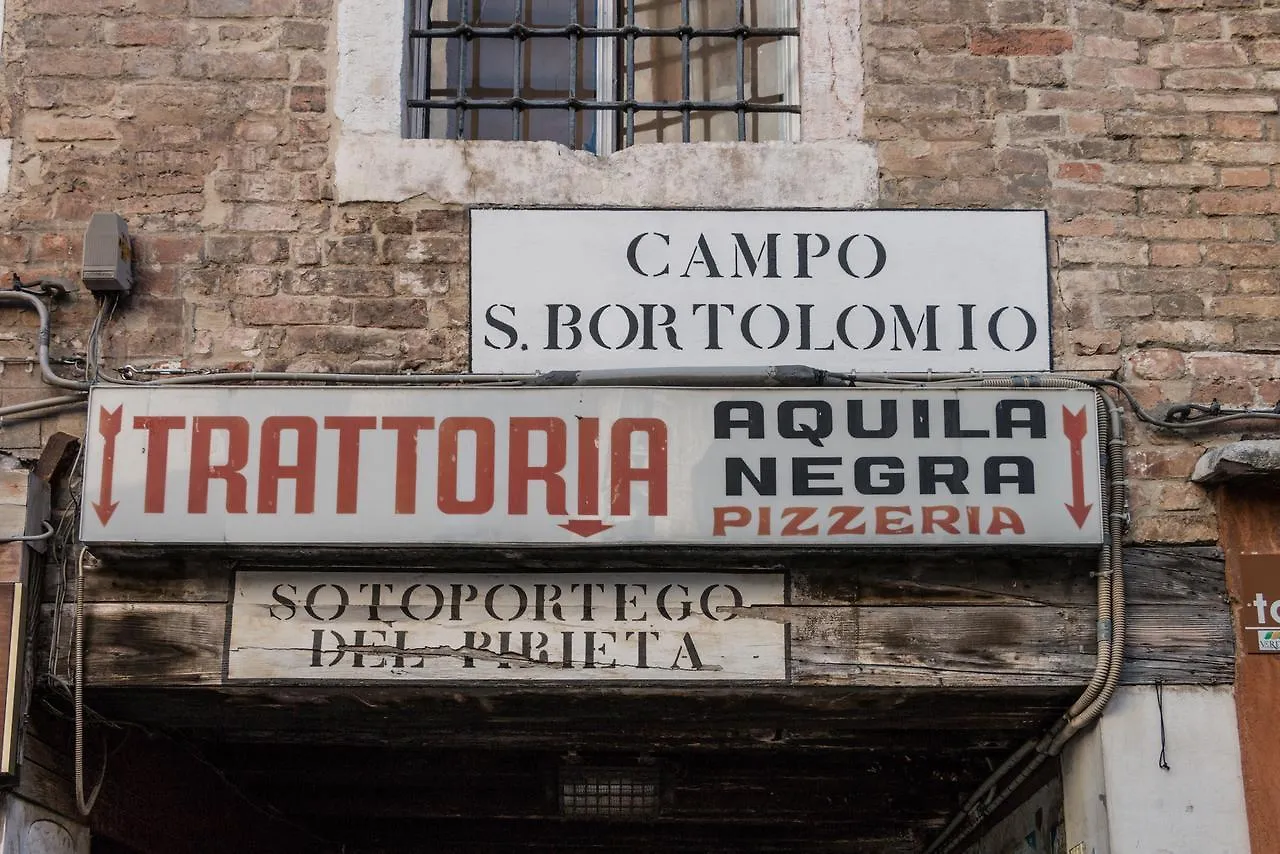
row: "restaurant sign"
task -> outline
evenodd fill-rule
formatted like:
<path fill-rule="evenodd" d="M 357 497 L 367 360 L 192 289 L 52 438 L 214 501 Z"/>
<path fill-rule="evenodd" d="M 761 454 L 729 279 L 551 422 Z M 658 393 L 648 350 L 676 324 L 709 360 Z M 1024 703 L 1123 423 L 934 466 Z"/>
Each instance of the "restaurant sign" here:
<path fill-rule="evenodd" d="M 830 370 L 868 372 L 1047 371 L 1051 364 L 1046 212 L 1023 210 L 618 210 L 476 209 L 471 216 L 471 359 L 476 372 L 523 373 L 561 369 L 748 366 L 802 364 Z"/>
<path fill-rule="evenodd" d="M 509 574 L 371 571 L 325 573 L 263 570 L 237 572 L 228 633 L 227 679 L 290 682 L 335 681 L 486 681 L 503 680 L 712 681 L 775 681 L 787 679 L 788 624 L 773 616 L 786 602 L 786 575 L 678 572 L 632 572 L 621 582 L 616 573 Z"/>
<path fill-rule="evenodd" d="M 1100 542 L 1100 472 L 1094 395 L 1091 391 L 1036 389 L 938 389 L 480 388 L 391 389 L 98 387 L 92 392 L 81 538 L 86 543 L 285 545 L 706 544 L 718 545 L 1093 544 Z"/>

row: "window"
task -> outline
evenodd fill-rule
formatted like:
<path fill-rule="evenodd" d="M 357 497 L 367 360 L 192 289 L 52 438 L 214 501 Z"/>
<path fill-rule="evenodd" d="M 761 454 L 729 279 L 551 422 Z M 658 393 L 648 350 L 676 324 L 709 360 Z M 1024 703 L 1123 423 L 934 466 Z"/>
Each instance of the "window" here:
<path fill-rule="evenodd" d="M 862 0 L 742 0 L 742 27 L 738 27 L 738 0 L 498 0 L 384 0 L 336 0 L 334 196 L 341 202 L 416 200 L 419 204 L 650 207 L 865 207 L 877 199 L 878 171 L 875 147 L 863 141 Z"/>
<path fill-rule="evenodd" d="M 550 141 L 603 155 L 637 143 L 716 141 L 762 142 L 799 139 L 798 25 L 795 0 L 411 0 L 408 39 L 407 136 L 427 139 Z"/>

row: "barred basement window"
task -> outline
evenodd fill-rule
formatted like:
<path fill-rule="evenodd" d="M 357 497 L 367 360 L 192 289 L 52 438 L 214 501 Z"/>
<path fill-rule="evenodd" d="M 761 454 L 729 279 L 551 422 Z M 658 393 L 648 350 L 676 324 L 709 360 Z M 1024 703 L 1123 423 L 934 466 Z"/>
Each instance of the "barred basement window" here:
<path fill-rule="evenodd" d="M 620 147 L 649 142 L 746 141 L 785 141 L 799 138 L 798 0 L 410 0 L 408 134 L 412 138 L 548 140 L 605 155 Z"/>
<path fill-rule="evenodd" d="M 560 773 L 560 803 L 562 815 L 573 818 L 610 818 L 619 819 L 657 816 L 659 812 L 659 772 L 657 768 L 646 767 L 624 768 L 606 768 L 563 766 Z"/>

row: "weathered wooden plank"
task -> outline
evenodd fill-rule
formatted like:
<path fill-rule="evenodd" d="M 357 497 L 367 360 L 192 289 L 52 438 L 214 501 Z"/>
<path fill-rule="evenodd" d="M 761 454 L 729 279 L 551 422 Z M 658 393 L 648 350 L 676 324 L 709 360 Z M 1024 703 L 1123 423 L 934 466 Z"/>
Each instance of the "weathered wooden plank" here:
<path fill-rule="evenodd" d="M 793 620 L 792 656 L 794 681 L 803 684 L 855 684 L 944 686 L 949 685 L 1075 685 L 1087 680 L 1092 669 L 1093 617 L 1091 609 L 997 606 L 935 607 L 807 608 Z"/>
<path fill-rule="evenodd" d="M 79 817 L 79 812 L 75 806 L 70 768 L 65 766 L 65 758 L 58 756 L 57 752 L 38 738 L 27 735 L 24 739 L 24 753 L 18 773 L 18 784 L 15 790 L 19 796 L 54 812 L 70 817 Z"/>
<path fill-rule="evenodd" d="M 380 819 L 353 827 L 351 817 L 334 816 L 315 825 L 362 841 L 361 854 L 409 854 L 423 851 L 423 840 L 430 840 L 430 851 L 443 853 L 511 850 L 512 841 L 518 841 L 519 850 L 532 850 L 526 841 L 539 841 L 545 850 L 635 852 L 695 852 L 745 850 L 756 852 L 858 852 L 862 854 L 919 854 L 921 839 L 911 832 L 892 833 L 883 829 L 883 816 L 879 810 L 854 811 L 842 819 L 783 819 L 737 815 L 733 822 L 661 817 L 645 821 L 575 822 L 553 815 L 537 817 L 495 817 L 479 823 L 470 818 L 437 819 L 424 822 L 416 819 Z"/>
<path fill-rule="evenodd" d="M 793 685 L 922 686 L 971 685 L 1075 685 L 1087 680 L 1094 667 L 1096 614 L 1090 607 L 977 606 L 893 607 L 792 606 L 769 609 L 771 618 L 792 622 L 791 650 Z M 92 684 L 187 685 L 221 682 L 227 608 L 214 603 L 91 603 L 86 608 L 88 669 Z M 1204 610 L 1194 605 L 1131 605 L 1129 624 L 1127 682 L 1230 682 L 1234 671 L 1230 617 L 1225 608 Z M 59 672 L 65 673 L 73 618 L 71 606 L 66 607 L 61 624 Z"/>
<path fill-rule="evenodd" d="M 806 604 L 1006 605 L 1087 604 L 1096 598 L 1096 583 L 1090 574 L 1097 568 L 1095 555 L 1072 552 L 1056 555 L 992 554 L 984 551 L 978 554 L 929 554 L 919 553 L 873 554 L 852 553 L 843 566 L 829 568 L 804 564 L 793 573 L 792 602 Z"/>
<path fill-rule="evenodd" d="M 1126 609 L 1128 619 L 1125 666 L 1121 676 L 1123 684 L 1148 684 L 1159 682 L 1170 684 L 1233 683 L 1235 671 L 1235 644 L 1230 614 L 1224 603 L 1222 608 L 1202 608 L 1192 604 L 1174 605 L 1131 605 Z"/>
<path fill-rule="evenodd" d="M 429 563 L 388 558 L 363 567 L 320 556 L 315 561 L 262 565 L 286 570 L 331 571 L 500 571 L 507 573 L 554 569 L 569 572 L 606 566 L 621 573 L 658 566 L 665 571 L 791 571 L 794 603 L 829 604 L 976 604 L 1040 605 L 1090 604 L 1096 599 L 1096 553 L 1079 551 L 1015 553 L 969 552 L 938 554 L 913 550 L 889 552 L 871 550 L 757 555 L 755 560 L 734 553 L 691 556 L 676 549 L 661 560 L 623 555 L 590 562 L 527 555 L 509 560 L 463 554 Z M 227 602 L 234 569 L 260 567 L 242 561 L 172 558 L 110 563 L 86 574 L 86 600 L 100 602 Z M 1214 547 L 1141 547 L 1126 550 L 1124 560 L 1129 600 L 1140 604 L 1217 600 L 1225 595 L 1221 553 Z M 52 601 L 56 577 L 46 583 L 46 601 Z"/>
<path fill-rule="evenodd" d="M 182 685 L 216 683 L 221 681 L 226 619 L 226 605 L 202 603 L 185 604 L 165 603 L 89 603 L 84 607 L 87 684 L 165 684 Z M 70 674 L 73 649 L 74 605 L 66 605 L 62 612 L 55 654 L 55 673 Z M 44 626 L 52 625 L 52 606 L 45 606 Z"/>
<path fill-rule="evenodd" d="M 215 690 L 193 687 L 92 687 L 88 705 L 105 715 L 160 726 L 201 739 L 223 742 L 400 747 L 421 745 L 590 752 L 617 749 L 746 750 L 773 751 L 780 745 L 848 751 L 880 745 L 910 752 L 981 743 L 1004 748 L 1048 727 L 1077 696 L 1077 688 L 1012 687 L 951 689 L 943 701 L 937 690 L 918 688 L 857 688 L 752 687 L 747 703 L 741 690 L 703 689 L 678 692 L 651 688 L 569 692 L 555 686 L 431 690 L 368 686 L 338 692 L 329 687 L 229 686 Z"/>
<path fill-rule="evenodd" d="M 228 602 L 233 568 L 226 563 L 172 558 L 162 561 L 154 561 L 140 565 L 126 564 L 107 564 L 89 568 L 85 574 L 85 600 L 94 602 Z M 56 600 L 57 589 L 64 581 L 58 573 L 48 573 L 44 585 L 44 601 L 49 602 Z M 74 600 L 74 577 L 66 579 L 65 599 Z"/>
<path fill-rule="evenodd" d="M 1215 547 L 1144 547 L 1127 549 L 1124 554 L 1125 581 L 1128 601 L 1135 604 L 1185 604 L 1193 602 L 1209 605 L 1226 605 L 1225 567 L 1221 551 Z"/>

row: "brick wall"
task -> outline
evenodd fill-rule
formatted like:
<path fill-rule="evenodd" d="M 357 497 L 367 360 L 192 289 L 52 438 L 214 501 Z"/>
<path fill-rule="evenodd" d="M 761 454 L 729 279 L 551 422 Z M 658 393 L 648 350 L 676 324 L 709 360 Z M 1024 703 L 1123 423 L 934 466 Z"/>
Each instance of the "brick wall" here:
<path fill-rule="evenodd" d="M 466 213 L 413 205 L 336 205 L 329 200 L 333 12 L 328 0 L 8 0 L 0 134 L 15 137 L 11 194 L 0 200 L 0 273 L 76 275 L 81 233 L 91 211 L 108 208 L 125 214 L 136 237 L 138 289 L 110 325 L 106 364 L 143 366 L 177 359 L 189 365 L 334 370 L 461 370 L 466 356 Z M 1255 0 L 1117 0 L 863 0 L 867 138 L 878 145 L 883 206 L 1044 207 L 1052 214 L 1056 363 L 1061 370 L 1115 373 L 1148 405 L 1190 399 L 1266 407 L 1280 399 L 1280 292 L 1276 287 L 1277 125 L 1275 88 L 1280 72 L 1280 13 Z M 1165 435 L 1135 428 L 1132 467 L 1136 540 L 1213 541 L 1217 527 L 1205 495 L 1185 480 L 1203 447 L 1240 434 Z M 55 312 L 54 354 L 81 352 L 95 305 L 82 291 Z M 33 449 L 54 429 L 74 430 L 75 415 L 0 428 L 0 447 Z M 0 357 L 29 355 L 33 318 L 6 311 L 0 327 Z M 48 393 L 23 366 L 9 363 L 0 378 L 0 404 Z"/>
<path fill-rule="evenodd" d="M 1246 0 L 1148 0 L 1144 2 L 1097 2 L 1057 0 L 868 0 L 864 6 L 868 64 L 867 133 L 880 144 L 883 204 L 893 206 L 1031 206 L 1049 209 L 1054 253 L 1056 366 L 1063 371 L 1106 371 L 1128 383 L 1146 405 L 1185 400 L 1271 407 L 1280 396 L 1280 293 L 1277 282 L 1275 163 L 1280 163 L 1275 85 L 1280 77 L 1280 12 Z M 1171 435 L 1136 429 L 1130 461 L 1137 540 L 1216 540 L 1216 522 L 1205 493 L 1185 481 L 1204 445 L 1233 437 L 1227 432 Z"/>

